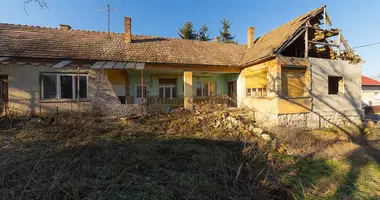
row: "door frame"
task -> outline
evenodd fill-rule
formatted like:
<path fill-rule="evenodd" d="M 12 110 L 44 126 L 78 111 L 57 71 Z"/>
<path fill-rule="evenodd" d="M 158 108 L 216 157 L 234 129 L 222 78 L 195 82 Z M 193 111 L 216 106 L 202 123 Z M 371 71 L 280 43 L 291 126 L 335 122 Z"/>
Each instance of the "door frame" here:
<path fill-rule="evenodd" d="M 148 85 L 146 85 L 144 84 L 142 88 L 142 96 L 143 98 L 137 98 L 137 87 L 140 86 L 141 88 L 141 84 L 135 84 L 134 99 L 134 104 L 141 104 L 141 102 L 142 100 L 144 104 L 145 103 L 147 102 L 147 96 L 146 96 L 144 97 L 144 90 L 143 88 L 146 87 L 147 95 L 148 95 L 149 90 L 148 89 Z"/>
<path fill-rule="evenodd" d="M 233 107 L 237 107 L 237 81 L 229 81 L 228 84 L 228 96 L 236 102 L 234 102 L 230 101 L 229 106 Z"/>

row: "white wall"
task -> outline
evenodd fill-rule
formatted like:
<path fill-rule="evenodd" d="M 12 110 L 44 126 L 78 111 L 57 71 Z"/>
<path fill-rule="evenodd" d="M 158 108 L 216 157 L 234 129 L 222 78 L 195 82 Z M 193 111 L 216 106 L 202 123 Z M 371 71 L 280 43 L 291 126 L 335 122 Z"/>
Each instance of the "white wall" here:
<path fill-rule="evenodd" d="M 377 106 L 380 105 L 380 98 L 375 98 L 375 92 L 379 92 L 380 94 L 380 86 L 362 86 L 362 102 L 367 105 L 369 105 L 370 100 L 371 101 L 373 106 Z"/>

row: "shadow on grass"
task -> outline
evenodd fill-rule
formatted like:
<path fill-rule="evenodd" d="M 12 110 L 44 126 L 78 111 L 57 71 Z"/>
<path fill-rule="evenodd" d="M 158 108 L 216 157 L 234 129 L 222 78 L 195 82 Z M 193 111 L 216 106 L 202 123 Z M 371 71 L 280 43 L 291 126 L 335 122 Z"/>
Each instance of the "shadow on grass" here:
<path fill-rule="evenodd" d="M 178 139 L 165 139 L 156 137 L 148 133 L 142 133 L 140 138 L 137 133 L 132 137 L 126 137 L 122 140 L 110 137 L 106 140 L 99 138 L 71 143 L 60 138 L 54 141 L 39 140 L 29 141 L 19 141 L 11 148 L 4 148 L 0 150 L 2 161 L 0 165 L 0 181 L 1 187 L 0 198 L 5 199 L 151 199 L 292 199 L 295 195 L 292 186 L 296 180 L 291 174 L 294 170 L 303 178 L 302 187 L 310 187 L 321 177 L 329 176 L 331 170 L 324 160 L 316 160 L 300 158 L 282 158 L 280 163 L 272 156 L 270 151 L 266 151 L 255 146 L 248 146 L 242 142 L 190 138 Z M 313 178 L 305 179 L 301 175 L 307 175 L 313 172 Z"/>

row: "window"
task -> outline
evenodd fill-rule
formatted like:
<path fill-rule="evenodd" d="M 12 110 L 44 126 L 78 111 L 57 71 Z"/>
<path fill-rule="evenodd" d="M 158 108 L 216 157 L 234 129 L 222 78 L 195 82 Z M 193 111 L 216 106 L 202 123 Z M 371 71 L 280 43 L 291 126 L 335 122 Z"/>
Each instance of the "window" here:
<path fill-rule="evenodd" d="M 170 99 L 176 98 L 177 96 L 176 85 L 170 84 L 163 84 L 159 85 L 159 98 Z"/>
<path fill-rule="evenodd" d="M 215 86 L 215 82 L 197 82 L 196 85 L 196 96 L 200 97 L 204 97 L 216 95 L 215 89 L 216 90 Z"/>
<path fill-rule="evenodd" d="M 376 100 L 380 100 L 380 92 L 375 92 L 375 98 Z"/>
<path fill-rule="evenodd" d="M 41 74 L 41 99 L 76 99 L 78 95 L 77 96 L 78 79 L 77 74 L 61 74 L 47 73 L 45 74 Z M 81 74 L 79 78 L 79 97 L 83 99 L 88 98 L 88 79 L 87 75 Z"/>
<path fill-rule="evenodd" d="M 339 95 L 343 94 L 344 90 L 344 86 L 343 77 L 333 76 L 329 76 L 328 79 L 328 94 L 331 95 Z"/>
<path fill-rule="evenodd" d="M 159 98 L 168 99 L 172 99 L 177 97 L 177 90 L 176 83 L 176 79 L 159 79 Z"/>
<path fill-rule="evenodd" d="M 250 74 L 248 75 L 250 76 L 246 77 L 246 96 L 257 97 L 263 97 L 267 96 L 267 74 L 266 70 L 260 70 Z"/>
<path fill-rule="evenodd" d="M 281 81 L 282 93 L 284 97 L 301 97 L 305 95 L 306 86 L 305 83 L 305 68 L 299 67 L 284 67 L 282 68 Z"/>

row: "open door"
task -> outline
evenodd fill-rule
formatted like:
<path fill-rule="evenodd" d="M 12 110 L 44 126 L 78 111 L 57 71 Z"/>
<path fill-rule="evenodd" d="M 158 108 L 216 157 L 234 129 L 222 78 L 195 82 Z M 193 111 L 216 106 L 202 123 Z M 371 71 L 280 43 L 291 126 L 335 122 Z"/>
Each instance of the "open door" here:
<path fill-rule="evenodd" d="M 237 86 L 237 82 L 235 81 L 231 81 L 233 82 L 228 82 L 228 96 L 234 100 L 235 101 L 229 101 L 229 106 L 234 107 L 238 106 L 237 105 L 237 88 L 236 90 Z"/>
<path fill-rule="evenodd" d="M 0 109 L 0 115 L 5 115 L 7 114 L 8 98 L 8 76 L 6 75 L 0 75 Z"/>

